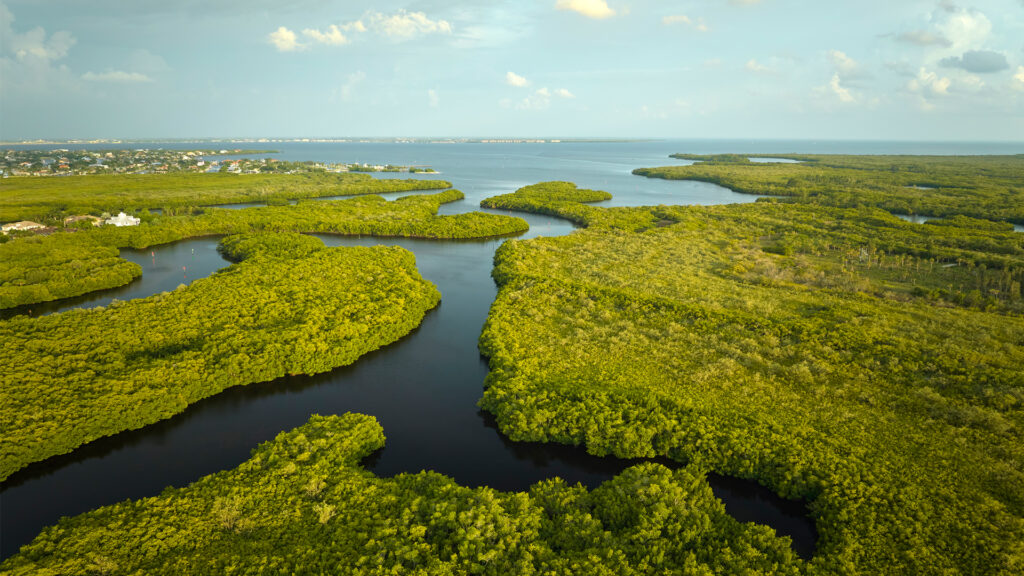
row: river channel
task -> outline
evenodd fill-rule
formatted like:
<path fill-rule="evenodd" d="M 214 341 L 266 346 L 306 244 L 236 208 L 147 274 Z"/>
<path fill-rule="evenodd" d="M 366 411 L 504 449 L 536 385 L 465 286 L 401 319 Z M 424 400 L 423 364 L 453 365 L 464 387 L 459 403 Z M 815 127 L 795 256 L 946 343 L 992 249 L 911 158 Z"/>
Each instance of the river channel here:
<path fill-rule="evenodd" d="M 317 235 L 329 246 L 399 245 L 415 253 L 420 273 L 439 287 L 443 300 L 414 332 L 395 343 L 363 357 L 350 366 L 315 376 L 290 377 L 231 389 L 192 406 L 178 416 L 150 426 L 92 442 L 71 453 L 32 465 L 10 477 L 0 488 L 1 557 L 7 557 L 57 519 L 121 501 L 155 495 L 168 486 L 184 486 L 207 474 L 231 468 L 246 460 L 255 446 L 306 422 L 312 414 L 359 412 L 376 416 L 387 436 L 386 447 L 363 462 L 368 469 L 383 477 L 424 470 L 438 471 L 467 486 L 488 486 L 501 490 L 525 490 L 538 481 L 556 476 L 594 488 L 637 461 L 590 456 L 579 447 L 511 442 L 499 433 L 491 417 L 476 406 L 488 368 L 476 344 L 497 289 L 490 275 L 494 251 L 504 239 L 456 242 Z M 144 277 L 113 295 L 105 292 L 80 301 L 55 303 L 48 311 L 101 305 L 114 297 L 125 299 L 143 297 L 210 274 L 227 264 L 215 250 L 216 238 L 200 238 L 138 251 L 123 251 L 121 255 L 142 265 Z M 803 503 L 783 499 L 753 482 L 715 476 L 708 479 L 729 513 L 740 520 L 763 523 L 792 538 L 794 549 L 806 559 L 813 553 L 817 533 Z M 717 203 L 754 200 L 711 185 L 678 186 L 678 201 L 643 192 L 616 199 L 608 204 Z M 523 238 L 568 234 L 574 227 L 561 219 L 517 213 L 531 224 Z M 467 194 L 467 199 L 441 207 L 444 214 L 476 210 L 480 197 L 513 190 L 484 187 Z M 704 203 L 685 197 L 707 194 Z"/>

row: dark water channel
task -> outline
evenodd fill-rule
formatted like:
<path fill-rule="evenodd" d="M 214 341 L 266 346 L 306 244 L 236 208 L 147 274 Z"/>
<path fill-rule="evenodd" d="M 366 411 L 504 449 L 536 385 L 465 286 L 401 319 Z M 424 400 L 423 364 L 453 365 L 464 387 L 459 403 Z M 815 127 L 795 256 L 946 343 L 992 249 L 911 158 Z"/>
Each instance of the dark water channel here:
<path fill-rule="evenodd" d="M 439 287 L 443 301 L 414 332 L 396 343 L 361 358 L 355 364 L 320 375 L 282 378 L 271 382 L 233 388 L 197 404 L 172 419 L 90 443 L 76 451 L 31 466 L 11 476 L 0 488 L 0 553 L 5 559 L 58 519 L 128 499 L 155 495 L 168 486 L 185 486 L 204 475 L 234 467 L 248 458 L 253 447 L 307 421 L 312 414 L 359 412 L 375 416 L 386 431 L 386 447 L 363 462 L 368 469 L 383 477 L 424 470 L 438 471 L 467 486 L 488 486 L 504 491 L 525 490 L 538 481 L 556 476 L 594 488 L 638 461 L 593 457 L 579 447 L 511 442 L 499 433 L 492 418 L 477 407 L 488 365 L 477 349 L 477 339 L 497 290 L 490 276 L 494 251 L 503 240 L 453 242 L 345 237 L 318 235 L 329 246 L 399 245 L 415 252 L 420 273 Z M 709 482 L 729 513 L 740 520 L 763 523 L 792 538 L 794 550 L 807 559 L 813 552 L 817 534 L 803 503 L 783 499 L 753 482 L 711 475 Z M 207 237 L 153 248 L 158 265 L 152 265 L 151 250 L 123 255 L 144 265 L 148 294 L 134 283 L 116 296 L 122 300 L 172 289 L 182 282 L 180 265 L 210 274 L 226 264 L 214 248 L 218 239 Z M 542 216 L 524 215 L 532 227 L 523 237 L 564 235 L 572 231 L 571 223 Z M 93 300 L 70 304 L 64 301 L 59 309 L 99 305 Z M 444 211 L 463 211 L 471 206 L 448 205 Z"/>
<path fill-rule="evenodd" d="M 254 446 L 307 421 L 312 413 L 363 412 L 379 418 L 387 437 L 386 447 L 366 461 L 367 468 L 382 476 L 435 469 L 468 486 L 486 485 L 501 490 L 525 490 L 535 482 L 555 476 L 594 487 L 635 462 L 594 457 L 575 447 L 511 442 L 499 434 L 491 418 L 476 407 L 488 366 L 477 350 L 477 338 L 497 290 L 490 276 L 493 252 L 502 241 L 454 242 L 320 236 L 328 246 L 400 245 L 416 253 L 419 271 L 440 288 L 444 299 L 415 332 L 395 344 L 361 358 L 354 365 L 316 376 L 288 377 L 271 382 L 235 388 L 201 402 L 175 418 L 139 430 L 96 441 L 72 453 L 27 468 L 8 479 L 0 493 L 4 558 L 61 516 L 77 514 L 107 504 L 156 494 L 166 486 L 184 486 L 204 475 L 235 466 L 245 460 Z M 781 499 L 754 483 L 712 476 L 711 483 L 731 514 L 742 520 L 762 522 L 793 538 L 795 549 L 806 557 L 812 553 L 816 534 L 802 504 Z M 211 273 L 225 264 L 214 249 L 216 239 L 199 239 L 156 248 L 158 262 L 192 258 L 191 249 L 197 245 L 196 258 Z M 526 236 L 566 234 L 573 228 L 561 220 L 530 215 L 531 230 Z M 167 281 L 176 285 L 181 279 L 174 274 Z"/>
<path fill-rule="evenodd" d="M 189 239 L 142 250 L 124 249 L 120 251 L 120 257 L 140 265 L 144 274 L 125 286 L 94 292 L 77 297 L 0 310 L 0 320 L 17 315 L 39 316 L 79 308 L 91 308 L 105 306 L 116 300 L 124 301 L 151 296 L 158 293 L 173 290 L 183 284 L 188 285 L 194 280 L 207 277 L 231 263 L 221 257 L 216 248 L 221 236 Z"/>

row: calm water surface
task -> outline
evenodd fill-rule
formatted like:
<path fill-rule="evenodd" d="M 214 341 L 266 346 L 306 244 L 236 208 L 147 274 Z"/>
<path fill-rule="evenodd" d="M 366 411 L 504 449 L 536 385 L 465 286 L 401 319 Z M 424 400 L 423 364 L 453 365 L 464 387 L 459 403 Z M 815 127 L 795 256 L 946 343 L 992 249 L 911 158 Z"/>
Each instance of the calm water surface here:
<path fill-rule="evenodd" d="M 206 277 L 229 264 L 216 250 L 220 236 L 189 239 L 142 250 L 124 249 L 120 251 L 120 257 L 142 266 L 143 276 L 124 286 L 93 292 L 82 296 L 4 310 L 0 310 L 0 319 L 23 314 L 38 316 L 79 308 L 93 308 L 107 305 L 116 300 L 122 301 L 146 297 L 162 292 L 173 290 L 182 284 L 187 285 L 197 279 Z"/>

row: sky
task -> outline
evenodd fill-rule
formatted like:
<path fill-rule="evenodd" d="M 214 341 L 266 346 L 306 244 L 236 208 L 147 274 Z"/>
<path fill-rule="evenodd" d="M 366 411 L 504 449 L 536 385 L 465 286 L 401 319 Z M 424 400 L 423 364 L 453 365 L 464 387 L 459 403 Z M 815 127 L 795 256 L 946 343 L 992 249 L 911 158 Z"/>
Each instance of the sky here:
<path fill-rule="evenodd" d="M 203 0 L 0 0 L 0 140 L 47 138 L 338 137 L 492 137 L 715 138 L 1024 141 L 1024 0 L 651 0 L 429 1 Z"/>

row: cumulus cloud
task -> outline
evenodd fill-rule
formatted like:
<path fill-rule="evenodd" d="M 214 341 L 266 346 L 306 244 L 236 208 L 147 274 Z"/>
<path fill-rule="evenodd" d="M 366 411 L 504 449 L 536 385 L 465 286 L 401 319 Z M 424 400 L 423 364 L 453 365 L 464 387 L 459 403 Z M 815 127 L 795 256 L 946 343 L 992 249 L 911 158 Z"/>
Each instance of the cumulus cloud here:
<path fill-rule="evenodd" d="M 833 49 L 828 52 L 828 58 L 830 63 L 837 72 L 844 75 L 854 75 L 860 73 L 860 65 L 852 58 L 841 51 Z"/>
<path fill-rule="evenodd" d="M 34 100 L 40 97 L 51 98 L 57 93 L 66 94 L 77 90 L 81 85 L 77 76 L 73 75 L 66 65 L 59 63 L 77 42 L 71 32 L 59 31 L 49 35 L 43 27 L 36 27 L 24 32 L 17 31 L 14 26 L 15 18 L 4 3 L 0 0 L 0 80 L 0 102 L 6 103 L 8 109 L 17 109 L 16 97 L 26 97 Z"/>
<path fill-rule="evenodd" d="M 45 61 L 57 60 L 65 57 L 72 46 L 77 42 L 69 31 L 58 31 L 48 36 L 44 28 L 36 27 L 24 33 L 18 33 L 13 29 L 14 16 L 4 4 L 0 3 L 0 43 L 3 55 L 12 55 L 20 60 L 35 59 Z"/>
<path fill-rule="evenodd" d="M 528 86 L 529 82 L 526 78 L 515 73 L 511 71 L 508 71 L 505 77 L 505 80 L 508 85 L 516 87 L 524 87 Z"/>
<path fill-rule="evenodd" d="M 959 10 L 954 7 L 948 18 L 939 25 L 943 37 L 949 40 L 949 47 L 959 53 L 981 46 L 991 33 L 992 25 L 988 18 L 982 12 L 975 10 Z"/>
<path fill-rule="evenodd" d="M 760 63 L 755 59 L 750 59 L 745 65 L 746 70 L 756 73 L 768 73 L 773 72 L 773 69 L 767 66 Z"/>
<path fill-rule="evenodd" d="M 295 32 L 283 26 L 268 35 L 268 41 L 274 45 L 278 51 L 285 52 L 295 51 L 304 49 L 306 46 L 298 41 L 298 37 Z"/>
<path fill-rule="evenodd" d="M 556 97 L 564 99 L 574 99 L 575 97 L 567 88 L 561 88 L 552 90 L 547 87 L 541 87 L 520 100 L 516 101 L 505 99 L 500 102 L 501 106 L 505 108 L 514 108 L 518 110 L 545 110 L 550 108 L 553 98 Z"/>
<path fill-rule="evenodd" d="M 515 108 L 521 110 L 544 110 L 550 107 L 550 91 L 546 88 L 541 88 L 516 103 Z"/>
<path fill-rule="evenodd" d="M 317 43 L 336 46 L 348 44 L 351 40 L 341 32 L 343 31 L 336 25 L 332 25 L 327 28 L 326 32 L 322 32 L 318 29 L 304 29 L 302 34 Z M 365 30 L 361 22 L 357 24 Z"/>
<path fill-rule="evenodd" d="M 897 35 L 896 38 L 900 42 L 912 44 L 923 47 L 930 47 L 935 46 L 944 47 L 948 47 L 952 45 L 951 41 L 940 34 L 935 33 L 925 30 L 911 30 Z"/>
<path fill-rule="evenodd" d="M 82 79 L 86 81 L 95 82 L 121 83 L 125 84 L 144 83 L 153 82 L 153 79 L 144 74 L 136 72 L 130 72 L 119 70 L 109 70 L 99 73 L 89 71 L 82 75 Z"/>
<path fill-rule="evenodd" d="M 962 56 L 945 58 L 940 61 L 940 66 L 948 68 L 958 68 L 973 73 L 990 73 L 999 72 L 1010 68 L 1010 66 L 1006 58 L 1002 53 L 985 50 L 974 50 L 965 52 Z"/>
<path fill-rule="evenodd" d="M 557 0 L 555 5 L 556 9 L 566 11 L 573 11 L 581 14 L 589 18 L 598 19 L 605 19 L 615 15 L 616 11 L 609 7 L 605 0 Z"/>
<path fill-rule="evenodd" d="M 931 102 L 932 98 L 948 95 L 950 87 L 952 83 L 950 79 L 946 77 L 942 77 L 937 74 L 922 67 L 919 71 L 916 77 L 910 80 L 907 85 L 907 89 L 918 97 L 922 109 L 926 110 L 930 110 L 935 107 Z"/>
<path fill-rule="evenodd" d="M 951 84 L 951 80 L 946 77 L 941 77 L 937 74 L 922 67 L 919 72 L 917 77 L 911 81 L 910 86 L 912 90 L 929 90 L 932 94 L 939 95 L 943 95 L 948 94 L 948 90 Z"/>
<path fill-rule="evenodd" d="M 841 85 L 841 79 L 839 73 L 834 73 L 830 82 L 829 83 L 829 87 L 833 94 L 843 103 L 854 103 L 856 99 L 849 90 Z"/>
<path fill-rule="evenodd" d="M 429 18 L 424 12 L 411 12 L 400 10 L 392 14 L 373 12 L 366 13 L 362 19 L 340 24 L 332 24 L 324 28 L 304 28 L 300 34 L 309 41 L 302 42 L 294 31 L 283 26 L 268 35 L 268 39 L 279 51 L 288 52 L 303 50 L 315 44 L 333 46 L 342 46 L 350 43 L 355 35 L 372 31 L 395 40 L 408 40 L 425 34 L 451 34 L 452 26 L 448 21 Z"/>
<path fill-rule="evenodd" d="M 403 9 L 391 15 L 387 15 L 380 13 L 374 13 L 369 16 L 375 30 L 389 37 L 397 39 L 409 39 L 420 35 L 437 33 L 448 34 L 452 33 L 452 25 L 447 21 L 439 19 L 431 20 L 424 12 L 408 12 Z"/>
<path fill-rule="evenodd" d="M 1014 87 L 1019 90 L 1024 90 L 1024 66 L 1018 66 L 1017 70 L 1013 77 L 1014 81 Z"/>
<path fill-rule="evenodd" d="M 689 16 L 681 14 L 663 16 L 661 21 L 663 25 L 669 26 L 674 25 L 685 25 L 701 32 L 707 32 L 709 29 L 701 18 L 696 19 L 691 19 Z"/>

